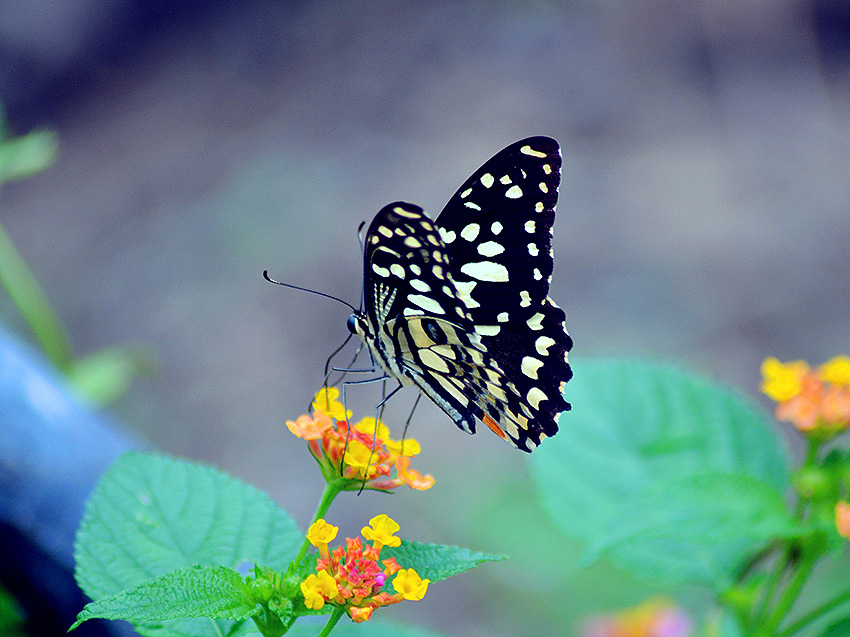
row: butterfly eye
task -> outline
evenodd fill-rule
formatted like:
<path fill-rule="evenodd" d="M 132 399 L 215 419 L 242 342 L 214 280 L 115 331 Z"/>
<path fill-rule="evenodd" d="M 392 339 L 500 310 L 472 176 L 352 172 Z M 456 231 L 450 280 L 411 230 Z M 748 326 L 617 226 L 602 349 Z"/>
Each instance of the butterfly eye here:
<path fill-rule="evenodd" d="M 351 314 L 347 321 L 347 327 L 350 333 L 356 335 L 357 333 L 356 329 L 357 321 L 357 317 L 355 314 Z"/>

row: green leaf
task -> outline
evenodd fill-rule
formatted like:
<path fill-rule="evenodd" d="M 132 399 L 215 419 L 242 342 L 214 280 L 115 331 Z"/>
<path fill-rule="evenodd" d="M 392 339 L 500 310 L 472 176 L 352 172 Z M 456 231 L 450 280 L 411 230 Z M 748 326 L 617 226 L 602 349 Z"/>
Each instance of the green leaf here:
<path fill-rule="evenodd" d="M 850 617 L 846 617 L 828 626 L 821 635 L 821 637 L 847 637 L 850 633 Z"/>
<path fill-rule="evenodd" d="M 72 360 L 72 350 L 69 338 L 54 309 L 34 275 L 16 248 L 4 228 L 0 224 L 0 283 L 32 331 L 42 351 L 57 368 L 64 371 L 68 369 Z"/>
<path fill-rule="evenodd" d="M 484 562 L 504 560 L 505 555 L 494 555 L 471 551 L 461 547 L 414 542 L 402 539 L 402 544 L 398 547 L 384 547 L 381 552 L 381 560 L 395 557 L 398 564 L 403 568 L 413 568 L 421 578 L 436 582 L 458 574 L 475 567 Z"/>
<path fill-rule="evenodd" d="M 633 572 L 650 573 L 660 579 L 714 586 L 722 590 L 732 583 L 731 574 L 737 572 L 753 546 L 759 546 L 781 537 L 801 536 L 807 529 L 796 522 L 788 511 L 781 493 L 774 487 L 747 475 L 737 474 L 703 474 L 681 481 L 668 481 L 654 485 L 639 494 L 630 507 L 630 515 L 591 545 L 587 554 L 594 559 L 605 553 Z"/>
<path fill-rule="evenodd" d="M 129 389 L 132 379 L 136 376 L 149 373 L 152 368 L 153 357 L 151 353 L 142 349 L 125 346 L 111 346 L 97 351 L 82 358 L 73 361 L 67 375 L 71 384 L 78 394 L 93 404 L 100 405 L 110 404 L 124 395 Z"/>
<path fill-rule="evenodd" d="M 121 457 L 102 477 L 88 503 L 76 540 L 75 550 L 77 582 L 89 597 L 100 600 L 180 568 L 196 565 L 236 567 L 257 563 L 282 571 L 296 555 L 303 536 L 294 521 L 261 491 L 212 468 L 152 454 L 128 453 Z M 206 620 L 178 620 L 161 625 L 147 624 L 137 628 L 142 634 L 199 637 L 229 633 L 234 625 L 220 620 L 217 628 Z"/>
<path fill-rule="evenodd" d="M 675 484 L 705 474 L 746 475 L 783 493 L 788 484 L 788 462 L 767 417 L 750 399 L 727 387 L 669 365 L 632 360 L 612 359 L 574 362 L 575 377 L 568 385 L 566 394 L 574 409 L 562 416 L 560 433 L 543 445 L 532 457 L 532 472 L 547 512 L 564 533 L 598 546 L 612 530 L 636 516 L 632 506 L 643 492 L 659 484 Z M 655 572 L 640 572 L 645 577 L 657 576 Z M 709 521 L 700 528 L 711 528 Z M 687 561 L 687 551 L 680 558 Z"/>
<path fill-rule="evenodd" d="M 71 630 L 84 621 L 95 618 L 110 619 L 121 619 L 136 623 L 183 618 L 247 619 L 260 610 L 259 606 L 251 601 L 245 591 L 243 578 L 237 571 L 224 567 L 204 567 L 197 566 L 181 569 L 150 580 L 117 594 L 88 604 L 79 615 Z"/>
<path fill-rule="evenodd" d="M 0 141 L 0 184 L 33 175 L 49 167 L 55 159 L 58 149 L 58 137 L 54 131 L 41 130 L 32 132 L 24 136 Z"/>

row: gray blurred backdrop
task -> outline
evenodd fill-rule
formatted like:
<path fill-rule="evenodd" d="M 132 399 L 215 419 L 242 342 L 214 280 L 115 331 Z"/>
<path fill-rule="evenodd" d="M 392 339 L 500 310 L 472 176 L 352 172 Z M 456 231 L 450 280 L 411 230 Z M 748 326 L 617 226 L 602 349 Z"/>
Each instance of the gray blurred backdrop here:
<path fill-rule="evenodd" d="M 835 0 L 721 0 L 446 2 L 335 1 L 143 2 L 136 0 L 5 0 L 0 7 L 0 95 L 16 133 L 47 125 L 60 134 L 60 155 L 53 169 L 3 188 L 1 220 L 55 303 L 79 354 L 115 343 L 147 343 L 159 357 L 154 377 L 140 380 L 111 411 L 163 451 L 214 464 L 265 489 L 306 526 L 322 491 L 314 461 L 283 424 L 303 412 L 321 381 L 323 361 L 347 334 L 345 306 L 263 282 L 262 273 L 359 303 L 362 267 L 355 228 L 391 200 L 406 199 L 436 214 L 461 182 L 496 151 L 525 135 L 552 135 L 563 145 L 564 167 L 555 232 L 554 299 L 566 310 L 576 356 L 628 354 L 678 361 L 755 392 L 763 357 L 804 358 L 816 363 L 848 350 L 850 233 L 850 2 Z M 634 604 L 654 591 L 603 564 L 586 571 L 577 564 L 579 548 L 557 536 L 534 503 L 523 455 L 484 431 L 473 437 L 460 433 L 443 413 L 423 400 L 409 431 L 424 447 L 414 466 L 437 477 L 431 492 L 349 495 L 336 502 L 328 518 L 353 534 L 381 511 L 395 516 L 407 537 L 511 554 L 514 558 L 435 585 L 424 601 L 388 609 L 385 614 L 457 635 L 570 633 L 588 613 Z M 397 432 L 415 394 L 411 388 L 392 403 L 385 417 Z M 380 389 L 372 385 L 353 392 L 357 415 L 368 415 Z M 8 300 L 0 296 L 0 319 L 26 332 Z M 680 601 L 698 615 L 705 599 L 687 591 Z"/>

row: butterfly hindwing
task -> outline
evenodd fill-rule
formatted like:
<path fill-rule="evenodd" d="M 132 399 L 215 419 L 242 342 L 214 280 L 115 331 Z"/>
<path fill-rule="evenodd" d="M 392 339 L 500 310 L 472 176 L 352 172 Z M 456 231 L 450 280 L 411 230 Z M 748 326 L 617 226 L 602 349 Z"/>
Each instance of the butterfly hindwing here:
<path fill-rule="evenodd" d="M 364 279 L 365 312 L 353 315 L 352 330 L 361 336 L 382 368 L 403 383 L 414 383 L 465 431 L 474 432 L 476 417 L 519 449 L 530 451 L 545 437 L 555 434 L 560 413 L 570 408 L 560 393 L 571 374 L 566 355 L 572 344 L 564 326 L 564 313 L 547 297 L 552 271 L 551 234 L 562 160 L 556 141 L 537 136 L 513 144 L 492 158 L 464 183 L 434 223 L 415 205 L 397 202 L 380 210 L 366 234 Z"/>

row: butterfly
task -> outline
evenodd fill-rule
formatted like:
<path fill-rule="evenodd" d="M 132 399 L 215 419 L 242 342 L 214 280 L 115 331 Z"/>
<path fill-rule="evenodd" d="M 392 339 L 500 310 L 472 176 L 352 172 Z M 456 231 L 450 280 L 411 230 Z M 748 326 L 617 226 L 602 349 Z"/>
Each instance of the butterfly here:
<path fill-rule="evenodd" d="M 363 340 L 377 365 L 402 385 L 413 384 L 442 409 L 463 432 L 474 433 L 477 419 L 518 449 L 530 452 L 546 437 L 556 434 L 560 415 L 571 407 L 561 394 L 572 374 L 567 355 L 573 343 L 565 328 L 565 314 L 548 296 L 553 269 L 552 232 L 560 180 L 561 156 L 557 141 L 546 137 L 533 137 L 513 143 L 486 162 L 460 187 L 434 222 L 418 206 L 402 202 L 391 203 L 380 210 L 368 228 L 364 246 L 363 309 L 350 315 L 347 328 Z"/>

